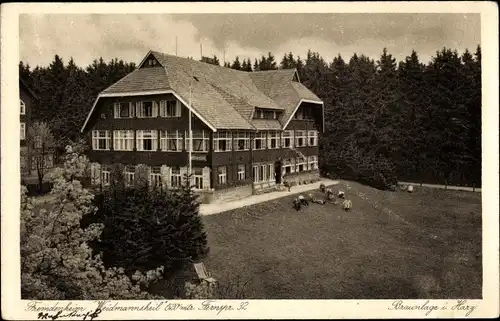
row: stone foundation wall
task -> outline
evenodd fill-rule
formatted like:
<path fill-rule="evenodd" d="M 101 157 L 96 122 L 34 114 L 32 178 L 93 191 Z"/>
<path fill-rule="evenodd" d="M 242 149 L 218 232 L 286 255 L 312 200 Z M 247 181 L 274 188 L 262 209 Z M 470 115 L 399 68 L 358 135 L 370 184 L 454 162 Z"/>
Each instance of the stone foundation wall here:
<path fill-rule="evenodd" d="M 319 171 L 307 171 L 309 172 L 293 173 L 288 175 L 284 177 L 283 178 L 283 183 L 286 182 L 293 183 L 296 185 L 300 185 L 298 184 L 304 181 L 312 182 L 310 181 L 314 180 L 319 180 L 320 178 Z"/>
<path fill-rule="evenodd" d="M 228 202 L 244 198 L 252 195 L 253 191 L 252 184 L 247 184 L 249 185 L 244 185 L 215 190 L 199 192 L 200 197 L 200 201 L 205 204 L 214 203 L 221 203 Z"/>

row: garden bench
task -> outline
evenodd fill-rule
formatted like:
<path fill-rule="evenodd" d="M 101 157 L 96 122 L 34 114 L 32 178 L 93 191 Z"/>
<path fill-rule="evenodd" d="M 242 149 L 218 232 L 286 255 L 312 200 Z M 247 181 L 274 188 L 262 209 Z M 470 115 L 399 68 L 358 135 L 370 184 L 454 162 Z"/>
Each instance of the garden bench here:
<path fill-rule="evenodd" d="M 196 272 L 200 281 L 205 281 L 209 283 L 215 283 L 216 281 L 214 278 L 210 277 L 209 273 L 207 271 L 203 262 L 199 263 L 195 263 L 193 264 Z"/>

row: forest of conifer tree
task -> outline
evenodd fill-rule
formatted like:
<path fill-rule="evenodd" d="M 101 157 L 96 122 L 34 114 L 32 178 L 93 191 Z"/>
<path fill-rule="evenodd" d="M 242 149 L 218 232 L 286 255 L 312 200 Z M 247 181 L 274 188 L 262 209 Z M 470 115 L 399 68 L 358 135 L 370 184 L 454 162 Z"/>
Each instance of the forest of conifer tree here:
<path fill-rule="evenodd" d="M 400 62 L 384 49 L 380 56 L 375 59 L 361 54 L 345 59 L 339 55 L 330 62 L 325 61 L 319 53 L 310 51 L 302 58 L 291 53 L 285 54 L 279 63 L 272 53 L 255 60 L 237 58 L 232 62 L 222 62 L 225 67 L 248 71 L 297 68 L 301 82 L 325 102 L 325 131 L 320 137 L 320 167 L 323 173 L 329 173 L 335 177 L 354 180 L 385 188 L 397 180 L 404 181 L 458 185 L 481 185 L 481 49 L 479 45 L 473 54 L 468 49 L 461 55 L 455 50 L 444 48 L 437 52 L 427 64 L 421 62 L 415 50 Z M 59 137 L 61 146 L 80 137 L 79 130 L 97 95 L 104 89 L 135 69 L 135 64 L 116 59 L 106 62 L 101 58 L 85 68 L 78 67 L 72 58 L 66 65 L 57 54 L 49 66 L 32 68 L 22 61 L 19 65 L 20 76 L 40 95 L 40 107 L 33 112 L 34 119 L 47 122 L 51 127 L 55 137 Z M 220 65 L 218 57 L 203 57 L 200 61 Z"/>

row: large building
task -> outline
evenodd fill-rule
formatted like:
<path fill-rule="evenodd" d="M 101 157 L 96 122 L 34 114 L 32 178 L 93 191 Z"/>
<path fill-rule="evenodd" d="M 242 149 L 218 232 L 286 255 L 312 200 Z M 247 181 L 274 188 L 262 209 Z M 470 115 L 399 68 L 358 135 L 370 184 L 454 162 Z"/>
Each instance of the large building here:
<path fill-rule="evenodd" d="M 324 126 L 323 102 L 302 84 L 295 69 L 249 72 L 235 70 L 162 53 L 150 51 L 135 70 L 99 94 L 81 129 L 88 136 L 93 183 L 103 185 L 109 184 L 111 163 L 125 164 L 125 178 L 132 183 L 137 165 L 142 164 L 149 166 L 151 182 L 169 188 L 179 186 L 183 176 L 188 172 L 189 128 L 189 115 L 191 115 L 192 143 L 192 183 L 197 191 L 204 195 L 205 202 L 240 198 L 270 189 L 285 181 L 311 180 L 318 177 L 318 137 Z"/>

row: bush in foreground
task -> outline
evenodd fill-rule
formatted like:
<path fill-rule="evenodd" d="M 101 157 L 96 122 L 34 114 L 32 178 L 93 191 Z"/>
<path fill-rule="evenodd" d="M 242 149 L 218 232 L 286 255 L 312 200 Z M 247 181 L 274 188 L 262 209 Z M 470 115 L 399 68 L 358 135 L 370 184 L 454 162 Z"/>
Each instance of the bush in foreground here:
<path fill-rule="evenodd" d="M 144 291 L 151 283 L 161 277 L 162 267 L 144 273 L 136 272 L 129 279 L 123 268 L 105 268 L 100 256 L 93 256 L 92 251 L 88 244 L 100 236 L 103 226 L 98 224 L 91 224 L 85 228 L 80 228 L 80 222 L 83 217 L 94 214 L 95 209 L 92 205 L 93 195 L 80 184 L 76 177 L 84 177 L 88 162 L 84 157 L 70 152 L 65 157 L 65 164 L 52 173 L 54 187 L 51 193 L 56 197 L 42 208 L 37 207 L 33 200 L 26 196 L 26 187 L 21 189 L 21 291 L 23 299 L 48 300 L 89 300 L 118 299 L 151 299 L 156 298 Z"/>

